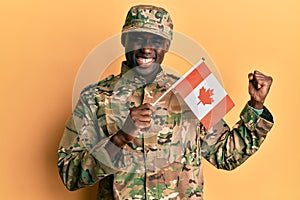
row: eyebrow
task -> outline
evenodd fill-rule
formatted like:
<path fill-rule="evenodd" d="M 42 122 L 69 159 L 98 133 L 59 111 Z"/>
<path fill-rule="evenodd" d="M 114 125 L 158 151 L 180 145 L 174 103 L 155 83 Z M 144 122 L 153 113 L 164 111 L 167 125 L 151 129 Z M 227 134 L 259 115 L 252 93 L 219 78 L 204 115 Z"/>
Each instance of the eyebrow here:
<path fill-rule="evenodd" d="M 142 35 L 144 34 L 142 33 L 133 33 L 128 35 L 132 36 L 130 37 L 144 37 Z M 156 39 L 159 40 L 157 39 L 162 40 L 166 39 L 162 37 L 154 34 L 150 34 L 154 36 L 150 39 Z"/>

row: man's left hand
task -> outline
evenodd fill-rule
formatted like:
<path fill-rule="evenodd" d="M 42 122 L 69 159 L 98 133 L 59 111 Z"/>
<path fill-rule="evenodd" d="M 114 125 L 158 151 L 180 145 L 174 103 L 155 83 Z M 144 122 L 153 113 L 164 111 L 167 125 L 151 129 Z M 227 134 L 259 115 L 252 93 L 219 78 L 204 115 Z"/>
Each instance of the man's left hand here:
<path fill-rule="evenodd" d="M 249 81 L 249 93 L 251 97 L 250 103 L 250 107 L 251 106 L 256 109 L 262 109 L 266 97 L 269 91 L 273 80 L 271 76 L 267 76 L 262 73 L 258 71 L 254 71 L 253 73 L 249 73 L 248 77 Z"/>

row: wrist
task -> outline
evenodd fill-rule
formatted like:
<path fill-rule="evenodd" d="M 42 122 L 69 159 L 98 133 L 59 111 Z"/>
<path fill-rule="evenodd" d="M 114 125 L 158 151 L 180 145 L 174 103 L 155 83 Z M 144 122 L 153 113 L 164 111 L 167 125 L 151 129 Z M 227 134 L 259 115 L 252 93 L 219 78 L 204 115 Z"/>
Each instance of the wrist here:
<path fill-rule="evenodd" d="M 108 153 L 112 159 L 119 153 L 117 152 L 120 152 L 123 147 L 127 144 L 117 132 L 116 134 L 111 137 L 109 141 L 105 146 L 105 148 Z"/>
<path fill-rule="evenodd" d="M 135 137 L 138 133 L 140 129 L 137 127 L 135 125 L 133 121 L 130 116 L 128 116 L 121 130 L 119 130 L 116 134 L 112 136 L 110 140 L 111 142 L 112 143 L 121 148 L 123 148 L 125 145 L 134 140 Z"/>
<path fill-rule="evenodd" d="M 130 116 L 128 116 L 122 128 L 121 127 L 121 131 L 120 129 L 117 134 L 118 134 L 122 135 L 123 138 L 125 138 L 125 140 L 133 140 L 133 139 L 138 133 L 140 129 L 136 126 L 134 122 Z"/>
<path fill-rule="evenodd" d="M 250 106 L 256 109 L 259 109 L 257 110 L 263 109 L 264 105 L 264 102 L 260 102 L 255 100 L 252 98 L 251 99 L 248 103 Z"/>
<path fill-rule="evenodd" d="M 132 142 L 133 141 L 135 137 L 132 135 L 126 133 L 121 130 L 120 130 L 113 136 L 112 136 L 110 141 L 117 146 L 121 148 L 122 148 L 130 142 Z"/>

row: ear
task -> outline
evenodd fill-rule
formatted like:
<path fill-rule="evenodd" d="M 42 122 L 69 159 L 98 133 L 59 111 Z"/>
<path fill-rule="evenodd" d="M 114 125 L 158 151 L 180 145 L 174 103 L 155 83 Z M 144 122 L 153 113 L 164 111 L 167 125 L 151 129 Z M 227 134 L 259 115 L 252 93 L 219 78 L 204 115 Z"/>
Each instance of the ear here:
<path fill-rule="evenodd" d="M 166 38 L 165 45 L 165 51 L 168 52 L 171 44 L 171 41 L 167 39 Z"/>
<path fill-rule="evenodd" d="M 125 33 L 122 33 L 121 36 L 121 43 L 123 46 L 124 48 L 126 44 L 127 36 L 129 34 Z"/>

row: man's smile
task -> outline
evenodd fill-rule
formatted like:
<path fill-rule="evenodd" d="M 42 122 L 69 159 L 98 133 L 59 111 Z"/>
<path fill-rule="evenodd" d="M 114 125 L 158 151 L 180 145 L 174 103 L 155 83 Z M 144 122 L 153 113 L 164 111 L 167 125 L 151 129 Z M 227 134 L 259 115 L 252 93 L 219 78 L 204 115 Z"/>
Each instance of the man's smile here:
<path fill-rule="evenodd" d="M 155 59 L 153 58 L 147 58 L 141 57 L 137 57 L 136 60 L 137 66 L 146 67 L 148 67 L 152 65 L 155 61 Z"/>

